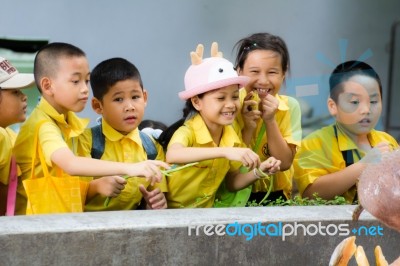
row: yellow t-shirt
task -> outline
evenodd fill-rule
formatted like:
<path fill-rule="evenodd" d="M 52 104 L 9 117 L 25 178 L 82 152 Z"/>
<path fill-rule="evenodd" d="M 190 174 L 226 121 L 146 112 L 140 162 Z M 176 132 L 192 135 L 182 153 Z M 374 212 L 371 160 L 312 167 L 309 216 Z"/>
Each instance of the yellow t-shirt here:
<path fill-rule="evenodd" d="M 10 165 L 13 147 L 16 139 L 17 135 L 12 129 L 8 128 L 4 128 L 0 127 L 0 149 L 1 153 L 0 160 L 0 183 L 5 184 L 3 185 L 8 185 L 9 181 L 9 177 Z"/>
<path fill-rule="evenodd" d="M 22 181 L 31 176 L 31 168 L 33 149 L 34 136 L 37 124 L 42 121 L 48 121 L 41 125 L 38 135 L 38 141 L 42 147 L 43 153 L 51 175 L 56 175 L 56 168 L 52 163 L 50 158 L 53 152 L 61 148 L 69 147 L 76 155 L 76 137 L 82 133 L 89 121 L 88 119 L 82 119 L 78 117 L 72 112 L 68 112 L 66 119 L 63 114 L 59 114 L 43 97 L 39 104 L 33 111 L 29 117 L 22 125 L 15 143 L 14 150 L 17 163 L 20 167 L 22 172 L 18 182 L 16 205 L 16 214 L 25 214 L 27 201 L 25 192 L 23 186 Z M 34 167 L 36 177 L 41 177 L 43 174 L 39 159 L 37 157 Z"/>
<path fill-rule="evenodd" d="M 103 118 L 102 123 L 102 131 L 105 137 L 105 143 L 104 152 L 101 158 L 103 160 L 119 162 L 134 163 L 147 160 L 147 155 L 143 147 L 139 132 L 137 128 L 125 136 L 112 128 Z M 142 194 L 139 190 L 139 185 L 141 184 L 149 190 L 149 191 L 159 187 L 162 192 L 167 192 L 167 187 L 165 177 L 163 178 L 162 182 L 158 183 L 153 186 L 144 178 L 140 177 L 129 177 L 124 189 L 119 196 L 112 199 L 107 207 L 103 206 L 106 199 L 107 198 L 98 194 L 85 204 L 85 211 L 98 211 L 121 210 L 132 210 L 137 208 L 141 202 L 142 198 Z M 91 157 L 92 141 L 92 133 L 89 127 L 78 139 L 78 153 L 80 156 Z M 162 147 L 152 139 L 158 152 L 156 160 L 164 161 L 165 159 L 164 153 Z"/>
<path fill-rule="evenodd" d="M 301 112 L 299 103 L 294 98 L 287 96 L 277 94 L 276 97 L 278 99 L 279 103 L 278 109 L 275 115 L 275 119 L 278 125 L 280 131 L 283 137 L 288 144 L 292 144 L 298 147 L 300 146 L 302 137 L 301 120 Z M 286 197 L 290 198 L 292 189 L 293 164 L 288 170 L 276 173 L 273 177 L 274 179 L 274 186 L 272 191 L 276 191 L 283 190 Z M 260 142 L 260 143 L 255 151 L 260 157 L 261 161 L 267 160 L 270 156 L 268 152 L 268 137 L 265 130 Z M 252 191 L 255 192 L 268 192 L 269 182 L 267 179 L 260 179 L 253 184 Z M 262 119 L 260 119 L 251 141 L 250 147 L 254 150 L 258 137 L 263 126 L 265 127 Z M 235 123 L 237 128 L 242 129 L 244 125 L 242 115 L 239 113 Z M 245 89 L 243 87 L 240 91 L 240 98 L 241 106 L 243 106 L 244 99 L 247 94 Z M 256 101 L 261 101 L 256 93 L 253 99 Z"/>
<path fill-rule="evenodd" d="M 336 138 L 333 125 L 330 125 L 315 131 L 303 139 L 301 146 L 296 155 L 294 162 L 294 167 L 295 171 L 294 178 L 298 187 L 301 196 L 307 187 L 320 177 L 328 174 L 337 172 L 346 168 L 346 163 L 341 151 L 352 150 L 354 162 L 360 161 L 355 150 L 357 150 L 361 158 L 366 154 L 363 151 L 358 149 L 355 143 L 343 132 L 337 126 L 337 138 Z M 383 141 L 387 141 L 395 147 L 399 147 L 396 140 L 388 134 L 380 131 L 372 130 L 367 136 L 372 147 Z M 353 187 L 342 195 L 350 203 L 352 203 L 357 189 Z"/>
<path fill-rule="evenodd" d="M 212 207 L 215 197 L 216 192 L 228 172 L 237 171 L 241 165 L 241 162 L 231 161 L 225 158 L 216 158 L 218 159 L 205 160 L 194 166 L 178 171 L 167 177 L 168 191 L 166 194 L 169 208 L 179 208 Z M 179 143 L 187 147 L 241 147 L 242 145 L 240 140 L 232 126 L 230 125 L 224 127 L 223 134 L 219 146 L 215 144 L 205 123 L 200 115 L 196 114 L 195 116 L 186 121 L 184 125 L 179 128 L 174 134 L 169 144 Z"/>

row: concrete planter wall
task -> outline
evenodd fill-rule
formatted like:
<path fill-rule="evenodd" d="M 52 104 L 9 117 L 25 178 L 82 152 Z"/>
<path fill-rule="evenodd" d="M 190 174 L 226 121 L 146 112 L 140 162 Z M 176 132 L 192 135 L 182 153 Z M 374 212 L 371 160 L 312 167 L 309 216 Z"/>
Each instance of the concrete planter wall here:
<path fill-rule="evenodd" d="M 133 211 L 34 216 L 0 217 L 0 265 L 327 265 L 334 249 L 346 236 L 357 235 L 356 244 L 363 246 L 371 264 L 375 264 L 373 252 L 376 245 L 380 245 L 387 260 L 391 262 L 400 255 L 400 233 L 386 227 L 367 213 L 363 213 L 359 222 L 351 222 L 351 216 L 354 206 L 317 206 L 313 207 L 279 207 L 212 209 L 188 209 L 153 211 Z M 284 241 L 281 233 L 290 233 L 291 229 L 293 235 L 286 235 Z M 258 234 L 250 237 L 251 228 Z M 230 224 L 227 234 L 224 228 Z M 293 231 L 297 226 L 297 237 Z M 238 236 L 239 225 L 242 230 Z M 304 236 L 304 229 L 309 233 Z"/>

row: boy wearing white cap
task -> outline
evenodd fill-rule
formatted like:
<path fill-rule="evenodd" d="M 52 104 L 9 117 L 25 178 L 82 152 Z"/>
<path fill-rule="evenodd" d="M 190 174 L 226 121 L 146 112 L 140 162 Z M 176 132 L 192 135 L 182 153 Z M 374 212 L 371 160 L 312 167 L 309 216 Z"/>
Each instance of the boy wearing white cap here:
<path fill-rule="evenodd" d="M 223 58 L 216 43 L 213 43 L 211 50 L 211 58 L 202 59 L 203 45 L 198 45 L 196 52 L 191 52 L 192 64 L 185 74 L 185 91 L 179 92 L 179 97 L 186 102 L 184 117 L 162 133 L 158 140 L 166 150 L 166 161 L 172 163 L 182 163 L 199 162 L 198 164 L 167 176 L 168 191 L 166 195 L 169 208 L 177 208 L 212 207 L 218 187 L 226 177 L 228 189 L 234 191 L 246 187 L 264 174 L 257 171 L 269 172 L 275 172 L 279 170 L 280 161 L 272 157 L 262 163 L 258 155 L 246 147 L 233 129 L 232 124 L 239 109 L 239 86 L 243 86 L 248 83 L 248 78 L 243 76 L 239 77 L 233 68 L 232 63 Z M 253 171 L 243 174 L 238 171 L 242 164 Z"/>
<path fill-rule="evenodd" d="M 13 124 L 25 121 L 26 117 L 27 97 L 20 89 L 31 88 L 34 83 L 34 78 L 33 74 L 29 74 L 19 73 L 18 70 L 6 59 L 0 56 L 0 150 L 1 154 L 0 159 L 0 215 L 4 215 L 5 211 L 8 192 L 7 191 L 9 183 L 9 176 L 11 164 L 12 150 L 16 137 L 16 133 L 9 128 L 7 128 Z"/>

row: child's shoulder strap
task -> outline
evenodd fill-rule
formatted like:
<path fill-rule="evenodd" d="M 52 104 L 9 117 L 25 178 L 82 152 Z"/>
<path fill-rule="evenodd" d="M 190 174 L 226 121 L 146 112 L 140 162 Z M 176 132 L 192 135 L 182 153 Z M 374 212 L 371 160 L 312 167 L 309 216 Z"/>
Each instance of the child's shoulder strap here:
<path fill-rule="evenodd" d="M 97 125 L 91 128 L 92 136 L 92 140 L 91 157 L 96 159 L 100 159 L 104 152 L 105 146 L 105 137 L 102 132 L 102 125 L 100 124 L 101 125 Z"/>
<path fill-rule="evenodd" d="M 92 136 L 92 140 L 91 157 L 96 159 L 100 159 L 102 156 L 104 152 L 105 146 L 105 137 L 102 132 L 102 128 L 101 124 L 95 126 L 91 128 Z M 158 153 L 154 143 L 153 142 L 149 136 L 145 133 L 139 130 L 139 134 L 142 142 L 143 148 L 144 148 L 147 155 L 148 159 L 152 160 L 156 159 Z"/>
<path fill-rule="evenodd" d="M 139 130 L 139 134 L 144 148 L 146 153 L 149 160 L 155 160 L 158 154 L 157 150 L 154 143 L 153 142 L 149 136 L 145 133 Z"/>

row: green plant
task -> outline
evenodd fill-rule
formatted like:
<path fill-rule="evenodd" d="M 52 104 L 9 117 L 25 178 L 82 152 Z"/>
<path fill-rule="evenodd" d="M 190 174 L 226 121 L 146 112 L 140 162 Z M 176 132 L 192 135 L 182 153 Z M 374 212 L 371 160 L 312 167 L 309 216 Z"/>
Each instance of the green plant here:
<path fill-rule="evenodd" d="M 307 198 L 303 198 L 298 195 L 297 195 L 290 199 L 284 199 L 280 197 L 274 201 L 268 200 L 268 199 L 259 203 L 255 202 L 255 201 L 246 203 L 248 204 L 245 205 L 251 207 L 272 206 L 310 206 L 333 205 L 344 205 L 348 204 L 344 197 L 340 196 L 335 196 L 335 198 L 331 200 L 326 200 L 320 197 L 319 197 L 317 193 L 314 193 L 312 198 L 311 199 Z"/>

